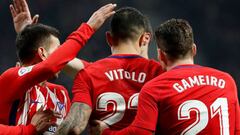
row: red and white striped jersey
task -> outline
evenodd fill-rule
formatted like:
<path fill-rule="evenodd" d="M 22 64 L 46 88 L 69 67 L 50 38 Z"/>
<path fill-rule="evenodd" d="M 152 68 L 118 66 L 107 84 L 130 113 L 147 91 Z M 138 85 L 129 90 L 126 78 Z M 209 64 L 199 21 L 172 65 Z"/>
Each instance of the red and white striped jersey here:
<path fill-rule="evenodd" d="M 20 125 L 27 125 L 31 123 L 31 120 L 34 114 L 43 106 L 45 111 L 48 108 L 60 113 L 64 117 L 56 119 L 56 125 L 60 125 L 63 120 L 66 116 L 70 108 L 70 101 L 67 90 L 62 86 L 50 83 L 47 82 L 47 83 L 42 86 L 43 85 L 36 85 L 28 90 L 25 96 L 25 99 L 21 101 L 21 105 L 23 105 L 18 108 L 17 117 L 17 124 Z M 51 126 L 44 134 L 44 135 L 48 134 L 52 134 L 55 133 L 57 127 L 55 126 Z"/>

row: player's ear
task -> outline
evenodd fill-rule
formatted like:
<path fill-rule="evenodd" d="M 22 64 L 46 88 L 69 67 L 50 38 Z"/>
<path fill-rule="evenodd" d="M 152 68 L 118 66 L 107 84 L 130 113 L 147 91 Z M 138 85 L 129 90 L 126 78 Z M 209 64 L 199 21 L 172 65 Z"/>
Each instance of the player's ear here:
<path fill-rule="evenodd" d="M 195 42 L 192 47 L 192 53 L 194 57 L 197 53 L 197 48 Z"/>
<path fill-rule="evenodd" d="M 113 45 L 113 38 L 110 32 L 108 30 L 106 33 L 106 39 L 109 46 L 112 47 Z"/>
<path fill-rule="evenodd" d="M 144 33 L 140 38 L 139 43 L 140 47 L 143 46 L 149 45 L 151 40 L 151 33 L 149 32 L 144 32 Z"/>
<path fill-rule="evenodd" d="M 46 48 L 40 47 L 38 49 L 38 54 L 41 60 L 46 60 L 47 58 L 47 51 L 44 49 Z"/>

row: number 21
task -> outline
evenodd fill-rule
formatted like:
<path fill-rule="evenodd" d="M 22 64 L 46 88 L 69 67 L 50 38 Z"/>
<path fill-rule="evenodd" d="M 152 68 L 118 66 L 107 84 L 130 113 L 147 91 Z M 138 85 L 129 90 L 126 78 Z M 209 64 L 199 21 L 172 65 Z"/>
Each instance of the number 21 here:
<path fill-rule="evenodd" d="M 207 126 L 209 119 L 208 109 L 206 105 L 202 102 L 198 100 L 188 100 L 181 104 L 178 109 L 178 120 L 185 120 L 190 119 L 190 113 L 191 111 L 195 111 L 197 116 L 196 117 L 196 121 L 185 129 L 183 131 L 181 134 L 182 135 L 191 135 L 196 134 L 200 132 Z M 213 104 L 211 104 L 210 109 L 210 113 L 211 117 L 210 119 L 219 114 L 220 126 L 220 131 L 221 135 L 229 135 L 229 120 L 228 107 L 228 103 L 226 98 L 217 98 L 219 99 L 215 100 Z"/>

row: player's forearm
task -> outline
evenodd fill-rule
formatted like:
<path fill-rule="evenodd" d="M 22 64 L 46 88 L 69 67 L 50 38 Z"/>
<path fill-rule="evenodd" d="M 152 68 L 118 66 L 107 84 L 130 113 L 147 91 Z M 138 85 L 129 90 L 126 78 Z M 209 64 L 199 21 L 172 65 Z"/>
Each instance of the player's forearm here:
<path fill-rule="evenodd" d="M 149 130 L 144 129 L 136 127 L 130 126 L 126 128 L 119 131 L 114 130 L 110 130 L 109 128 L 104 130 L 102 134 L 103 135 L 151 135 L 154 133 Z"/>
<path fill-rule="evenodd" d="M 55 135 L 60 135 L 71 134 L 76 134 L 78 135 L 82 133 L 85 129 L 87 125 L 92 110 L 91 107 L 84 103 L 78 103 L 76 102 L 72 104 L 70 111 L 66 118 L 63 122 L 59 127 Z"/>
<path fill-rule="evenodd" d="M 55 73 L 59 71 L 61 69 L 70 61 L 75 58 L 80 50 L 86 43 L 94 33 L 94 31 L 88 24 L 84 23 L 78 28 L 78 30 L 72 33 L 62 45 L 60 48 L 59 48 L 51 55 L 49 57 L 45 62 L 48 67 Z"/>
<path fill-rule="evenodd" d="M 37 134 L 36 130 L 34 126 L 30 124 L 31 125 L 25 126 L 14 126 L 0 125 L 0 134 L 3 135 L 33 135 Z"/>
<path fill-rule="evenodd" d="M 63 72 L 67 74 L 67 75 L 73 79 L 74 79 L 76 75 L 79 71 L 85 67 L 85 66 L 82 61 L 83 60 L 77 59 L 79 58 L 74 58 L 74 59 L 67 63 L 67 65 L 63 68 Z"/>

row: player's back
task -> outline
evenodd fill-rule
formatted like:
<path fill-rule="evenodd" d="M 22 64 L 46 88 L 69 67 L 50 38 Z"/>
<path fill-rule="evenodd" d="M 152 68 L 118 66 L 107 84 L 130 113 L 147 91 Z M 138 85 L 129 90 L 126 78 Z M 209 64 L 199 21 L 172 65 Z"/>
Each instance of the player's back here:
<path fill-rule="evenodd" d="M 239 105 L 237 95 L 237 91 L 235 83 L 231 76 L 225 73 L 211 68 L 198 66 L 199 65 L 181 65 L 183 66 L 178 66 L 171 70 L 161 75 L 150 82 L 147 85 L 150 90 L 149 91 L 156 100 L 158 104 L 159 113 L 157 129 L 160 133 L 158 134 L 208 134 L 223 135 L 234 134 L 235 126 L 237 126 L 236 120 L 239 121 Z"/>
<path fill-rule="evenodd" d="M 128 126 L 133 120 L 135 116 L 138 102 L 138 94 L 145 83 L 162 73 L 163 71 L 160 65 L 156 62 L 152 60 L 149 60 L 137 55 L 127 55 L 113 55 L 107 58 L 98 61 L 89 66 L 85 70 L 92 82 L 91 87 L 92 109 L 93 107 L 92 119 L 100 119 L 110 125 L 112 129 L 121 129 Z"/>

